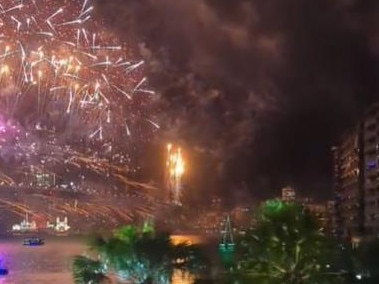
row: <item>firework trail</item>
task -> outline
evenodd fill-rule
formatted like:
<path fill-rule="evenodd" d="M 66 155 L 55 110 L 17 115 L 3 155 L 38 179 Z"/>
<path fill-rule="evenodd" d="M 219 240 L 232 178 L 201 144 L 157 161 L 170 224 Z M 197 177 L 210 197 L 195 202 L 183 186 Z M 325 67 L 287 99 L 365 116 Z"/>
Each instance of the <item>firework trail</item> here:
<path fill-rule="evenodd" d="M 167 160 L 166 164 L 167 168 L 167 187 L 169 191 L 171 202 L 176 205 L 181 205 L 182 191 L 182 177 L 185 170 L 185 166 L 181 148 L 176 148 L 171 144 L 167 144 Z"/>
<path fill-rule="evenodd" d="M 130 181 L 127 177 L 133 167 L 130 141 L 131 137 L 137 142 L 146 138 L 159 127 L 150 113 L 150 106 L 154 92 L 147 88 L 147 79 L 143 75 L 143 61 L 134 59 L 126 44 L 118 41 L 117 36 L 103 26 L 102 22 L 92 19 L 91 13 L 94 8 L 88 0 L 81 1 L 77 0 L 66 1 L 58 0 L 2 0 L 0 6 L 0 185 L 18 185 L 21 176 L 28 172 L 35 171 L 52 172 L 64 180 L 101 180 L 110 188 L 124 187 L 151 190 L 151 186 Z M 82 212 L 91 211 L 91 206 L 84 207 Z M 118 215 L 129 216 L 128 213 L 118 211 Z M 145 211 L 144 205 L 136 211 Z M 71 207 L 63 206 L 66 211 Z M 105 189 L 93 189 L 97 192 Z"/>
<path fill-rule="evenodd" d="M 69 216 L 70 220 L 81 223 L 86 222 L 95 222 L 100 219 L 106 221 L 108 225 L 115 225 L 119 222 L 127 222 L 132 221 L 136 212 L 141 215 L 148 216 L 150 213 L 150 209 L 143 206 L 138 206 L 127 204 L 128 206 L 135 207 L 133 211 L 127 208 L 118 207 L 113 204 L 105 202 L 98 202 L 94 201 L 86 202 L 74 202 L 67 200 L 54 201 L 54 203 L 51 198 L 44 196 L 33 196 L 47 203 L 48 205 L 45 210 L 41 210 L 41 206 L 26 205 L 22 202 L 15 202 L 4 199 L 0 199 L 0 208 L 12 213 L 16 218 L 12 220 L 15 222 L 25 216 L 26 212 L 32 220 L 45 220 L 44 223 L 48 220 L 55 220 L 56 216 L 62 215 L 65 216 Z"/>

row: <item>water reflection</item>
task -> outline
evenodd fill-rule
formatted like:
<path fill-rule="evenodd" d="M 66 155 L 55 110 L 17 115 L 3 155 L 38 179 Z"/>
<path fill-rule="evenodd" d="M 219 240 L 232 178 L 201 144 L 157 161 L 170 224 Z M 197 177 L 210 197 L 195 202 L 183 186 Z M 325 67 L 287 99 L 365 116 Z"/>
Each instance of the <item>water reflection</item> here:
<path fill-rule="evenodd" d="M 179 271 L 175 271 L 172 280 L 172 284 L 193 284 L 195 282 L 195 278 L 191 275 L 187 273 L 185 274 Z"/>
<path fill-rule="evenodd" d="M 171 239 L 174 244 L 177 244 L 185 242 L 192 245 L 193 244 L 201 244 L 205 241 L 204 240 L 201 236 L 197 235 L 173 235 L 172 234 Z"/>
<path fill-rule="evenodd" d="M 0 257 L 3 266 L 9 270 L 9 275 L 0 277 L 0 284 L 6 284 L 11 283 L 16 284 L 20 283 L 43 284 L 54 283 L 69 284 L 73 283 L 71 272 L 71 260 L 73 256 L 81 253 L 85 247 L 82 243 L 76 241 L 58 240 L 49 241 L 46 245 L 39 247 L 24 247 L 21 240 L 0 241 Z"/>
<path fill-rule="evenodd" d="M 21 284 L 25 283 L 32 284 L 49 284 L 53 283 L 66 284 L 73 284 L 71 269 L 71 264 L 73 256 L 82 254 L 86 249 L 85 243 L 77 240 L 63 238 L 61 239 L 47 240 L 46 245 L 38 247 L 26 247 L 22 245 L 22 240 L 0 240 L 0 260 L 2 263 L 2 267 L 9 269 L 9 275 L 4 276 L 0 276 L 0 284 Z M 194 284 L 194 278 L 190 275 L 176 271 L 172 280 L 172 284 Z M 200 238 L 193 236 L 173 236 L 174 242 L 178 242 L 187 241 L 191 243 L 200 243 Z"/>
<path fill-rule="evenodd" d="M 172 234 L 171 239 L 174 244 L 177 244 L 185 242 L 192 245 L 193 244 L 201 244 L 205 241 L 204 240 L 203 238 L 197 235 L 173 235 Z M 172 284 L 192 284 L 195 282 L 195 278 L 191 275 L 187 273 L 188 274 L 184 274 L 179 271 L 176 271 L 173 276 L 172 280 Z"/>

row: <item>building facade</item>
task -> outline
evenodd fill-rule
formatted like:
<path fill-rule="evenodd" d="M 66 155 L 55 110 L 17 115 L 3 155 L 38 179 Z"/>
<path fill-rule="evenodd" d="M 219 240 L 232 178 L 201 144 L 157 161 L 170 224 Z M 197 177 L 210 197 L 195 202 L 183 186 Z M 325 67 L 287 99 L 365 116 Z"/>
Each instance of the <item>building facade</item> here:
<path fill-rule="evenodd" d="M 304 206 L 316 217 L 318 224 L 323 232 L 328 235 L 333 235 L 334 233 L 334 228 L 333 224 L 334 220 L 333 216 L 334 210 L 334 202 L 332 201 L 328 201 L 324 203 L 316 203 L 310 200 L 310 202 L 304 203 Z"/>
<path fill-rule="evenodd" d="M 284 188 L 283 188 L 281 193 L 282 193 L 281 199 L 286 202 L 292 202 L 296 201 L 296 194 L 295 190 L 291 187 L 286 187 Z"/>
<path fill-rule="evenodd" d="M 379 104 L 375 104 L 365 113 L 364 120 L 364 140 L 363 165 L 362 169 L 364 172 L 364 197 L 365 219 L 365 228 L 368 234 L 373 235 L 379 235 L 379 163 L 378 165 L 379 157 Z"/>
<path fill-rule="evenodd" d="M 361 170 L 363 145 L 362 144 L 362 128 L 359 124 L 354 130 L 344 135 L 341 144 L 337 147 L 333 147 L 334 167 L 334 182 L 336 198 L 335 202 L 336 210 L 336 235 L 340 237 L 346 237 L 354 235 L 359 235 L 363 233 L 364 224 L 363 191 L 363 177 L 364 171 Z"/>
<path fill-rule="evenodd" d="M 54 173 L 46 171 L 43 168 L 38 170 L 33 170 L 25 175 L 25 184 L 30 187 L 35 188 L 41 189 L 42 188 L 51 188 L 56 186 L 56 176 Z"/>
<path fill-rule="evenodd" d="M 349 237 L 365 235 L 373 236 L 379 234 L 379 127 L 379 104 L 375 104 L 365 112 L 360 122 L 348 133 L 343 136 L 339 145 L 332 148 L 334 164 L 335 214 L 335 232 L 337 236 L 344 237 Z"/>

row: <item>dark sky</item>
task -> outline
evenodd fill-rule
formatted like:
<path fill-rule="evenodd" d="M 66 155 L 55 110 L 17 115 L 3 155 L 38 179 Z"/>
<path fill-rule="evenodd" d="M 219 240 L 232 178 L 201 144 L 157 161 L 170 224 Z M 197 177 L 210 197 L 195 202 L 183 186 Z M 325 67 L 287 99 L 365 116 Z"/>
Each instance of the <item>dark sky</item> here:
<path fill-rule="evenodd" d="M 182 143 L 193 158 L 192 164 L 196 164 L 197 187 L 208 192 L 218 191 L 239 198 L 244 195 L 237 188 L 244 188 L 255 196 L 263 197 L 279 193 L 280 188 L 288 184 L 295 186 L 300 192 L 320 198 L 331 196 L 331 165 L 330 148 L 340 135 L 352 122 L 368 103 L 376 100 L 378 94 L 379 18 L 379 1 L 374 0 L 191 0 L 98 0 L 97 12 L 104 16 L 108 25 L 128 41 L 134 42 L 148 63 L 148 70 L 151 85 L 159 92 L 157 118 L 162 125 L 161 142 L 170 139 Z"/>

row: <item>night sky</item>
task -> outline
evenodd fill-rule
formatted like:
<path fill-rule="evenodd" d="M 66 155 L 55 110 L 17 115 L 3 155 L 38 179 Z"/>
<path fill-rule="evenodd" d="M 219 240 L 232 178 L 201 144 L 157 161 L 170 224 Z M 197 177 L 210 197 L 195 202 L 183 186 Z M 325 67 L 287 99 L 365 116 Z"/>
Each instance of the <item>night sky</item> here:
<path fill-rule="evenodd" d="M 279 194 L 280 188 L 288 184 L 294 186 L 300 193 L 320 199 L 332 196 L 331 176 L 332 172 L 330 148 L 359 115 L 367 104 L 376 100 L 378 95 L 379 21 L 379 1 L 375 0 L 232 0 L 98 0 L 97 12 L 105 18 L 107 24 L 135 46 L 148 63 L 147 70 L 151 85 L 159 92 L 157 99 L 157 120 L 163 125 L 158 141 L 162 142 L 170 140 L 181 143 L 190 155 L 196 170 L 191 171 L 193 192 L 221 193 L 235 201 L 246 198 L 246 194 L 260 198 Z"/>

